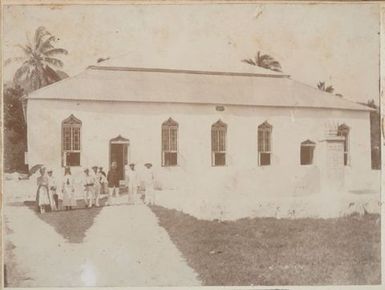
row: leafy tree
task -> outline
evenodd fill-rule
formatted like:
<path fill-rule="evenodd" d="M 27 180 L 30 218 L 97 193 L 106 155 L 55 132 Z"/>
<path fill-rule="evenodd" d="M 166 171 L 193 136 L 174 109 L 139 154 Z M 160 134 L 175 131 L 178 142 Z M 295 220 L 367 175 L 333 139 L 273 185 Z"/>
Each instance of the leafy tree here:
<path fill-rule="evenodd" d="M 17 70 L 14 76 L 13 81 L 27 92 L 30 92 L 55 82 L 60 80 L 67 75 L 56 69 L 63 67 L 63 62 L 54 56 L 61 55 L 67 55 L 68 51 L 62 48 L 55 48 L 54 44 L 58 39 L 42 26 L 37 28 L 32 41 L 27 37 L 27 43 L 23 45 L 19 44 L 18 47 L 22 50 L 23 55 L 5 60 L 5 65 L 6 65 L 12 62 L 21 62 L 21 66 Z"/>
<path fill-rule="evenodd" d="M 322 91 L 329 93 L 333 93 L 334 91 L 334 89 L 332 85 L 326 86 L 326 84 L 327 83 L 323 82 L 320 81 L 317 85 L 318 89 L 320 89 Z"/>
<path fill-rule="evenodd" d="M 19 86 L 14 87 L 6 84 L 3 91 L 3 101 L 4 123 L 4 168 L 6 171 L 25 170 L 24 165 L 24 153 L 27 147 L 26 130 L 27 129 L 23 111 L 23 97 L 24 93 L 23 89 Z"/>
<path fill-rule="evenodd" d="M 259 50 L 254 58 L 244 59 L 241 61 L 248 64 L 261 67 L 267 69 L 273 70 L 274 71 L 281 72 L 282 70 L 280 63 L 271 56 L 267 54 L 262 54 Z"/>
<path fill-rule="evenodd" d="M 7 59 L 4 64 L 6 65 L 12 62 L 21 62 L 21 66 L 17 70 L 14 75 L 12 83 L 4 86 L 3 94 L 4 114 L 4 169 L 7 171 L 25 171 L 24 160 L 24 152 L 27 151 L 27 125 L 24 116 L 24 109 L 25 101 L 24 96 L 28 93 L 67 77 L 69 76 L 62 71 L 57 69 L 63 67 L 63 62 L 54 56 L 68 54 L 67 50 L 54 47 L 57 38 L 47 31 L 45 27 L 42 26 L 36 29 L 33 40 L 28 39 L 26 44 L 17 46 L 22 50 L 23 55 Z"/>

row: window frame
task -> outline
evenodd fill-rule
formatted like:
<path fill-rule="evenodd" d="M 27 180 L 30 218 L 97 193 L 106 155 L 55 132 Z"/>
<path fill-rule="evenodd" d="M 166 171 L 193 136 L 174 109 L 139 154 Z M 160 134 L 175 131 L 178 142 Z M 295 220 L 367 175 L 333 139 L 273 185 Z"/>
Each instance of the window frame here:
<path fill-rule="evenodd" d="M 212 124 L 211 129 L 211 163 L 212 167 L 216 167 L 227 166 L 227 124 L 222 121 L 219 119 L 216 123 Z M 224 158 L 224 163 L 222 164 L 217 164 L 217 154 L 223 154 Z"/>
<path fill-rule="evenodd" d="M 257 127 L 257 140 L 258 162 L 258 166 L 271 166 L 272 162 L 271 158 L 272 154 L 272 125 L 265 121 Z M 268 154 L 269 156 L 269 163 L 267 164 L 262 164 L 261 159 L 262 161 L 261 155 L 264 154 Z M 261 139 L 262 140 L 262 144 L 260 144 Z M 260 138 L 260 133 L 261 135 L 262 138 Z"/>
<path fill-rule="evenodd" d="M 179 134 L 179 124 L 174 120 L 170 117 L 169 119 L 162 123 L 161 128 L 161 163 L 162 167 L 173 167 L 178 166 L 179 162 L 179 149 L 178 151 L 179 144 L 178 140 Z M 176 163 L 174 164 L 170 164 L 166 162 L 167 158 L 166 159 L 166 154 L 176 154 Z M 174 130 L 175 134 L 175 144 L 172 143 L 172 130 Z M 167 144 L 167 149 L 164 148 L 165 141 L 164 139 L 165 137 L 164 133 L 166 130 L 167 134 L 166 132 Z M 174 147 L 176 149 L 171 149 Z"/>
<path fill-rule="evenodd" d="M 344 123 L 340 125 L 339 124 L 337 131 L 337 136 L 345 137 L 344 138 L 344 153 L 343 151 L 344 157 L 344 166 L 349 166 L 350 164 L 350 127 Z"/>
<path fill-rule="evenodd" d="M 300 148 L 300 165 L 303 166 L 310 166 L 314 164 L 314 157 L 315 153 L 316 143 L 308 139 L 302 142 L 301 141 Z M 303 163 L 302 156 L 302 152 L 303 148 L 310 148 L 311 150 L 311 158 L 310 163 Z"/>
<path fill-rule="evenodd" d="M 82 143 L 81 139 L 82 133 L 82 122 L 72 114 L 69 117 L 62 121 L 61 128 L 62 148 L 61 152 L 62 156 L 62 167 L 68 166 L 71 167 L 81 167 L 81 155 Z M 79 154 L 79 164 L 73 165 L 75 164 L 67 164 L 67 156 L 72 153 Z M 65 136 L 69 134 L 68 139 L 69 137 L 69 144 L 67 141 L 67 136 Z M 69 129 L 69 133 L 65 131 Z"/>

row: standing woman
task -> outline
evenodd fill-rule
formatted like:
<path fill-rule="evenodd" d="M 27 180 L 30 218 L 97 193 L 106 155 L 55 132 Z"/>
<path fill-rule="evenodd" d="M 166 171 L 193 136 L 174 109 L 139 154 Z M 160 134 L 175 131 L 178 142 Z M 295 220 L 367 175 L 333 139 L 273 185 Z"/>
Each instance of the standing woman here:
<path fill-rule="evenodd" d="M 38 207 L 38 209 L 40 213 L 44 213 L 45 212 L 47 207 L 51 204 L 50 200 L 48 183 L 49 183 L 48 177 L 46 176 L 45 171 L 46 171 L 45 167 L 41 167 L 39 171 L 40 175 L 37 179 L 37 186 L 38 186 L 37 190 L 36 199 Z"/>
<path fill-rule="evenodd" d="M 65 167 L 65 171 L 62 185 L 63 201 L 63 207 L 67 210 L 71 210 L 73 206 L 74 208 L 76 205 L 75 193 L 74 186 L 74 181 L 72 176 L 71 173 L 70 167 Z"/>
<path fill-rule="evenodd" d="M 48 175 L 48 181 L 49 191 L 50 195 L 49 195 L 51 203 L 51 210 L 54 211 L 58 210 L 59 209 L 58 205 L 58 201 L 57 186 L 55 176 L 54 178 L 52 169 L 50 169 L 47 171 Z"/>

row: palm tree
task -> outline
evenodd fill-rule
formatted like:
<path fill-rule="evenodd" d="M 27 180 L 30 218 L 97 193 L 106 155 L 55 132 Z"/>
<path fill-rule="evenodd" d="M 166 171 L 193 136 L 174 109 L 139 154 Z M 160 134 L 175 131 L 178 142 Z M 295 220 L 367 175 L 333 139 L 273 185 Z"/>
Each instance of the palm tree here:
<path fill-rule="evenodd" d="M 280 63 L 271 56 L 267 54 L 262 54 L 259 50 L 253 60 L 252 58 L 248 59 L 244 59 L 241 61 L 251 65 L 257 66 L 275 71 L 280 72 L 282 71 Z"/>
<path fill-rule="evenodd" d="M 10 58 L 5 61 L 5 65 L 6 65 L 12 62 L 21 62 L 22 64 L 15 73 L 13 81 L 16 85 L 20 85 L 26 92 L 30 92 L 60 80 L 69 76 L 56 68 L 63 68 L 63 61 L 53 56 L 60 55 L 67 55 L 68 51 L 62 48 L 54 48 L 54 42 L 58 39 L 42 26 L 37 28 L 34 35 L 33 42 L 27 37 L 27 44 L 18 46 L 23 52 L 22 56 Z"/>
<path fill-rule="evenodd" d="M 323 82 L 320 81 L 317 85 L 318 89 L 320 89 L 322 91 L 329 93 L 333 93 L 334 91 L 334 89 L 332 85 L 326 86 L 326 84 L 327 83 Z M 340 95 L 339 93 L 338 95 Z"/>

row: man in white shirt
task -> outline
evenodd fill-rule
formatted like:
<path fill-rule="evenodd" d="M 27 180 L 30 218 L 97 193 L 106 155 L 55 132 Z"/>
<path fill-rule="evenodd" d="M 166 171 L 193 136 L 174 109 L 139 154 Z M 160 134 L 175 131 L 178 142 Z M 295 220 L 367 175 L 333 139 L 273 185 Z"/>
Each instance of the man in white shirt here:
<path fill-rule="evenodd" d="M 138 178 L 137 173 L 135 169 L 135 165 L 134 163 L 130 163 L 126 173 L 126 179 L 128 187 L 128 202 L 131 203 L 136 203 L 138 199 L 137 193 L 138 183 Z"/>
<path fill-rule="evenodd" d="M 90 209 L 93 205 L 93 200 L 95 196 L 94 188 L 95 182 L 95 177 L 91 175 L 90 176 L 90 171 L 87 167 L 84 171 L 85 174 L 84 179 L 84 191 L 85 195 L 84 197 L 86 205 L 87 207 L 87 204 Z"/>

